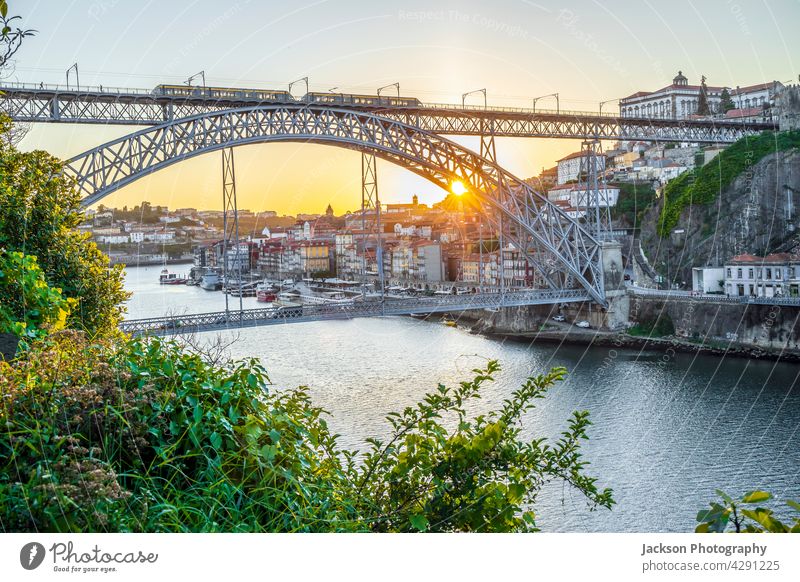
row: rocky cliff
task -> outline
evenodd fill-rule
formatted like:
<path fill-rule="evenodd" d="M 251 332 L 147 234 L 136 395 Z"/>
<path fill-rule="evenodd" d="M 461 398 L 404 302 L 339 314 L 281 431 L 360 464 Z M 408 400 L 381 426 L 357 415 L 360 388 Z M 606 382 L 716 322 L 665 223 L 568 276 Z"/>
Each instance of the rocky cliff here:
<path fill-rule="evenodd" d="M 800 149 L 790 149 L 770 154 L 750 164 L 726 187 L 721 190 L 713 201 L 703 204 L 688 204 L 682 210 L 675 226 L 670 228 L 668 236 L 660 236 L 658 230 L 659 222 L 665 202 L 663 196 L 644 214 L 641 235 L 641 245 L 649 261 L 661 274 L 678 283 L 691 284 L 691 268 L 696 266 L 721 265 L 734 256 L 745 252 L 758 255 L 792 249 L 798 242 L 800 195 Z"/>

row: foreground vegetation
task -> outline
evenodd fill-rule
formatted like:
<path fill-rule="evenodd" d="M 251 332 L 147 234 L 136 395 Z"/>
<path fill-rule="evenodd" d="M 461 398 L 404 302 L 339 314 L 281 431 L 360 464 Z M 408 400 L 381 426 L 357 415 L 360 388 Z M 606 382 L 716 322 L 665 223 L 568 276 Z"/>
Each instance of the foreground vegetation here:
<path fill-rule="evenodd" d="M 658 232 L 661 237 L 667 237 L 678 222 L 682 211 L 691 204 L 709 204 L 737 178 L 766 156 L 770 154 L 800 147 L 800 131 L 787 131 L 778 133 L 767 132 L 754 136 L 744 137 L 721 152 L 709 163 L 687 172 L 667 183 L 663 193 L 663 204 L 658 221 Z"/>
<path fill-rule="evenodd" d="M 416 406 L 388 417 L 392 429 L 387 440 L 369 440 L 362 454 L 340 448 L 327 426 L 324 411 L 314 406 L 304 388 L 273 393 L 264 370 L 255 360 L 214 365 L 172 343 L 158 340 L 89 341 L 83 333 L 61 330 L 34 344 L 15 364 L 0 363 L 1 422 L 5 428 L 0 437 L 0 522 L 5 531 L 533 531 L 537 527 L 532 507 L 544 482 L 558 479 L 582 493 L 591 507 L 612 507 L 611 490 L 598 491 L 594 479 L 585 474 L 579 447 L 589 425 L 587 413 L 575 413 L 558 442 L 519 440 L 521 417 L 564 373 L 563 368 L 530 379 L 495 412 L 470 419 L 464 410 L 499 369 L 494 361 L 454 389 L 440 386 Z"/>

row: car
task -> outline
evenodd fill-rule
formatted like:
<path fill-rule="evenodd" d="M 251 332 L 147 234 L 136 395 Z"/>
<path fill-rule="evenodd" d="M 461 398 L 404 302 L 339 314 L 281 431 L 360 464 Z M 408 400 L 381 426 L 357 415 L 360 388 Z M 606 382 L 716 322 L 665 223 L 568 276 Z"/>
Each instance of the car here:
<path fill-rule="evenodd" d="M 564 322 L 566 318 L 562 315 L 560 314 L 556 315 L 551 319 L 556 322 Z"/>
<path fill-rule="evenodd" d="M 579 321 L 575 322 L 576 327 L 587 329 L 591 328 L 591 326 L 588 321 L 584 320 Z"/>

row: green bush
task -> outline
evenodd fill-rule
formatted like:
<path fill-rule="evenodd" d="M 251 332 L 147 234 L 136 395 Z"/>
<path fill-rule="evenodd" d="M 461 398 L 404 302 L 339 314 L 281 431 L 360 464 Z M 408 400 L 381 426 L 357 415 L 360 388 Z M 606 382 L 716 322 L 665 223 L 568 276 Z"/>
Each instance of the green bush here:
<path fill-rule="evenodd" d="M 325 411 L 313 405 L 305 389 L 271 391 L 265 370 L 254 360 L 215 366 L 173 343 L 158 340 L 88 341 L 82 333 L 67 331 L 49 335 L 11 365 L 0 361 L 0 505 L 0 524 L 5 531 L 509 531 L 535 531 L 533 505 L 544 482 L 561 480 L 583 494 L 591 507 L 612 507 L 611 490 L 598 491 L 594 479 L 586 476 L 579 446 L 590 423 L 585 412 L 576 412 L 558 442 L 520 441 L 520 418 L 549 387 L 564 377 L 564 369 L 531 378 L 496 411 L 471 419 L 464 409 L 499 368 L 494 361 L 454 389 L 440 386 L 415 406 L 388 417 L 392 429 L 386 441 L 370 439 L 361 453 L 342 449 L 326 424 Z"/>
<path fill-rule="evenodd" d="M 60 289 L 49 287 L 35 257 L 17 252 L 8 252 L 0 247 L 0 333 L 12 333 L 18 336 L 30 339 L 40 337 L 51 331 L 56 331 L 65 327 L 67 318 L 75 302 L 62 296 Z"/>
<path fill-rule="evenodd" d="M 5 137 L 10 124 L 0 114 L 0 246 L 10 252 L 15 251 L 35 256 L 47 282 L 52 287 L 59 288 L 64 296 L 76 300 L 68 320 L 68 326 L 85 330 L 93 335 L 113 335 L 124 311 L 123 302 L 129 297 L 123 288 L 122 266 L 110 267 L 108 258 L 77 227 L 83 219 L 79 195 L 73 183 L 61 174 L 62 162 L 42 151 L 22 152 L 9 145 Z"/>
<path fill-rule="evenodd" d="M 674 335 L 675 331 L 674 323 L 671 317 L 666 313 L 662 313 L 656 318 L 641 321 L 628 329 L 628 334 L 641 337 L 662 337 Z"/>
<path fill-rule="evenodd" d="M 615 184 L 612 186 L 620 188 L 619 198 L 617 204 L 611 209 L 612 219 L 619 224 L 623 221 L 632 227 L 637 228 L 641 226 L 642 218 L 644 213 L 656 200 L 656 194 L 654 189 L 648 184 L 626 183 Z"/>

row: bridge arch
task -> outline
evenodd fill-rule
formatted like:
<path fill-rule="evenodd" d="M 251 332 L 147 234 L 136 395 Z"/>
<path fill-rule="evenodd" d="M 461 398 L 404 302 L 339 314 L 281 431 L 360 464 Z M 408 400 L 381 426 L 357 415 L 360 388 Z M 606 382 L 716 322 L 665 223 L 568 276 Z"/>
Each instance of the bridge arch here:
<path fill-rule="evenodd" d="M 472 193 L 471 198 L 490 223 L 503 230 L 505 238 L 522 251 L 544 280 L 554 287 L 581 286 L 597 302 L 605 304 L 600 244 L 588 231 L 529 185 L 478 154 L 434 133 L 371 113 L 302 104 L 286 104 L 216 111 L 175 120 L 116 139 L 70 159 L 64 167 L 64 174 L 73 177 L 83 196 L 83 206 L 93 204 L 133 181 L 186 159 L 225 148 L 249 144 L 288 141 L 328 144 L 372 153 L 418 174 L 447 190 L 454 180 L 462 181 Z"/>

